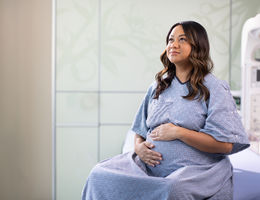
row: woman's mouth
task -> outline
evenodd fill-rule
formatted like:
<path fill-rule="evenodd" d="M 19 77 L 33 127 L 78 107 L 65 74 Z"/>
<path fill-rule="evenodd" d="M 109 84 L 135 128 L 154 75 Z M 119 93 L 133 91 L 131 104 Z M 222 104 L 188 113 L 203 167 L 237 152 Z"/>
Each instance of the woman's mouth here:
<path fill-rule="evenodd" d="M 169 54 L 173 55 L 177 55 L 181 53 L 180 52 L 174 51 L 170 51 Z"/>

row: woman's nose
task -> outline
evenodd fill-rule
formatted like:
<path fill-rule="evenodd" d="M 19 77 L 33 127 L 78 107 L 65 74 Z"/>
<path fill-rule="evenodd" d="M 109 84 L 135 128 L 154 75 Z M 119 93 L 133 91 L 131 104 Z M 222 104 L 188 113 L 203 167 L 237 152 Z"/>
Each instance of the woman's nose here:
<path fill-rule="evenodd" d="M 178 41 L 174 41 L 169 45 L 174 48 L 178 48 L 179 46 L 179 45 Z"/>

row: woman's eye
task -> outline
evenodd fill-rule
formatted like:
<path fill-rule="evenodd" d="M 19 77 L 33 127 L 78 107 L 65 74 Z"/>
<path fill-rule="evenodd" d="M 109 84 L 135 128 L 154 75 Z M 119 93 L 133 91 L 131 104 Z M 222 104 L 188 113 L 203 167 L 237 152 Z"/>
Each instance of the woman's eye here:
<path fill-rule="evenodd" d="M 187 41 L 186 38 L 181 38 L 178 40 L 182 42 Z"/>

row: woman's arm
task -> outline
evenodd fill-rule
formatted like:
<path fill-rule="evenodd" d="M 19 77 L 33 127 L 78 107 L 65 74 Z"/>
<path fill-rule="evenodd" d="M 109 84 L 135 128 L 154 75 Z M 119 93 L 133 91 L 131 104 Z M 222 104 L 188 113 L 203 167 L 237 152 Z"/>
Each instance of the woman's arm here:
<path fill-rule="evenodd" d="M 151 135 L 150 135 L 153 140 L 173 140 L 178 139 L 191 146 L 202 151 L 210 153 L 230 153 L 233 147 L 233 143 L 222 142 L 218 141 L 211 136 L 205 133 L 191 130 L 181 127 L 173 125 L 172 123 L 166 123 L 168 124 L 163 124 L 158 127 L 152 131 Z"/>
<path fill-rule="evenodd" d="M 180 127 L 177 127 L 178 130 L 177 131 L 179 134 L 178 139 L 189 145 L 198 149 L 205 152 L 212 153 L 230 153 L 232 149 L 233 145 L 232 143 L 222 142 L 218 141 L 211 136 L 207 134 L 200 132 L 195 131 Z"/>

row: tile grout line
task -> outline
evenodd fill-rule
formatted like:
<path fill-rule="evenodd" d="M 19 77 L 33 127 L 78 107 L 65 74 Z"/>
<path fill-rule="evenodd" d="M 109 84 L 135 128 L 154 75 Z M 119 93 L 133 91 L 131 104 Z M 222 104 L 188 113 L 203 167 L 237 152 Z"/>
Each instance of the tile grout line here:
<path fill-rule="evenodd" d="M 98 119 L 97 142 L 97 160 L 99 163 L 100 159 L 100 141 L 101 135 L 100 131 L 101 127 L 100 128 L 101 120 L 101 90 L 100 92 L 101 88 L 101 27 L 101 1 L 103 0 L 99 0 L 98 3 Z"/>
<path fill-rule="evenodd" d="M 231 74 L 232 72 L 231 68 L 232 70 L 231 64 L 232 66 L 232 0 L 230 0 L 230 6 L 229 4 L 230 9 L 229 16 L 230 20 L 229 21 L 230 25 L 229 23 L 229 75 L 228 80 L 229 78 L 229 84 L 231 88 L 231 76 L 232 78 Z"/>

